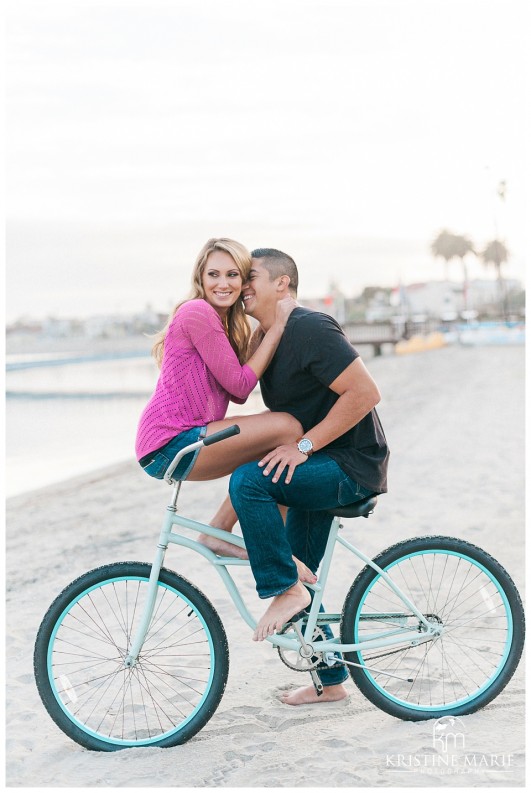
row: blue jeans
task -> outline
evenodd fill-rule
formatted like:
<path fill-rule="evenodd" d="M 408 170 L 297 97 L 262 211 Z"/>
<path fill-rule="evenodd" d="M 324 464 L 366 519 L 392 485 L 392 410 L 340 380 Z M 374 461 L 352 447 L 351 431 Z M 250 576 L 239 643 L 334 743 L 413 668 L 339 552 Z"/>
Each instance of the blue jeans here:
<path fill-rule="evenodd" d="M 326 548 L 332 517 L 326 510 L 352 503 L 373 493 L 348 477 L 338 464 L 323 452 L 317 452 L 302 464 L 296 467 L 290 484 L 286 485 L 284 473 L 276 484 L 272 482 L 272 473 L 266 477 L 255 461 L 236 468 L 230 479 L 229 492 L 242 529 L 259 598 L 269 598 L 282 593 L 298 582 L 297 568 L 292 558 L 292 553 L 316 573 Z M 324 686 L 339 683 L 348 677 L 344 665 L 318 670 Z M 285 527 L 277 505 L 282 504 L 289 507 Z M 328 625 L 323 629 L 328 638 L 332 638 L 332 631 Z"/>

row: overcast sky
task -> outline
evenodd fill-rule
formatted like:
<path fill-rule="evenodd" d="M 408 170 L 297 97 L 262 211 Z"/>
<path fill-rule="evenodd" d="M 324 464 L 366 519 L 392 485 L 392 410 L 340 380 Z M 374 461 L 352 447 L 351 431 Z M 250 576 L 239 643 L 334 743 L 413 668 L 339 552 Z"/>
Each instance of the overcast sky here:
<path fill-rule="evenodd" d="M 147 301 L 162 309 L 186 294 L 193 258 L 208 236 L 233 235 L 250 247 L 261 245 L 289 248 L 299 263 L 304 294 L 323 294 L 332 276 L 349 295 L 369 284 L 443 277 L 443 268 L 430 261 L 429 242 L 442 227 L 468 235 L 480 247 L 497 234 L 505 238 L 512 255 L 507 274 L 523 279 L 525 236 L 524 178 L 525 122 L 525 3 L 514 0 L 280 0 L 12 0 L 7 3 L 7 133 L 8 317 L 76 314 L 141 309 Z M 500 179 L 508 182 L 505 203 L 495 193 Z M 472 276 L 481 274 L 480 266 L 471 264 Z"/>

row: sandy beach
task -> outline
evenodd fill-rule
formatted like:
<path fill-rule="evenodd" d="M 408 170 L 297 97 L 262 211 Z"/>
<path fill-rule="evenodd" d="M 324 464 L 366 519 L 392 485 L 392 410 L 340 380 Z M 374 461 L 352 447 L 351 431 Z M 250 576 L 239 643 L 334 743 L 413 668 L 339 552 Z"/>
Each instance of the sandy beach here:
<path fill-rule="evenodd" d="M 33 677 L 32 658 L 35 635 L 46 608 L 65 585 L 88 569 L 117 560 L 151 561 L 169 492 L 168 486 L 147 477 L 133 460 L 7 500 L 7 664 L 7 785 L 11 787 L 423 787 L 524 786 L 524 663 L 499 697 L 482 711 L 462 718 L 466 741 L 453 768 L 423 766 L 425 756 L 433 756 L 433 722 L 401 722 L 375 708 L 349 680 L 349 700 L 338 703 L 293 707 L 279 703 L 280 691 L 310 682 L 309 677 L 287 669 L 269 644 L 251 642 L 251 630 L 241 621 L 221 583 L 204 560 L 186 549 L 169 547 L 165 565 L 192 580 L 211 599 L 225 624 L 231 653 L 229 679 L 221 705 L 204 729 L 187 744 L 170 749 L 137 749 L 105 754 L 87 751 L 68 739 L 49 718 L 38 696 Z M 392 451 L 388 488 L 369 520 L 345 520 L 345 534 L 371 556 L 400 539 L 426 534 L 456 535 L 481 546 L 504 564 L 524 597 L 524 347 L 469 348 L 454 346 L 417 354 L 376 358 L 367 363 L 384 396 L 378 409 Z M 208 520 L 226 491 L 227 480 L 183 485 L 179 509 L 197 520 Z M 359 568 L 343 548 L 337 552 L 328 609 L 338 609 Z M 263 611 L 249 571 L 240 569 L 235 576 L 250 607 L 257 616 Z M 461 765 L 463 754 L 477 757 L 476 767 Z"/>

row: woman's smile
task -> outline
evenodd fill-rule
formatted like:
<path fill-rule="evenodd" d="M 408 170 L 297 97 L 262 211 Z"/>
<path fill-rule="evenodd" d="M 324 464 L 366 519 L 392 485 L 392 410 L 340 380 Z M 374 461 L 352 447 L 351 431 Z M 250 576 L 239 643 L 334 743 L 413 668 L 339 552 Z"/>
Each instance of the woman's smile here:
<path fill-rule="evenodd" d="M 241 296 L 242 283 L 242 277 L 231 256 L 223 250 L 215 250 L 208 257 L 202 278 L 202 283 L 206 301 L 216 309 L 220 314 L 224 314 Z"/>

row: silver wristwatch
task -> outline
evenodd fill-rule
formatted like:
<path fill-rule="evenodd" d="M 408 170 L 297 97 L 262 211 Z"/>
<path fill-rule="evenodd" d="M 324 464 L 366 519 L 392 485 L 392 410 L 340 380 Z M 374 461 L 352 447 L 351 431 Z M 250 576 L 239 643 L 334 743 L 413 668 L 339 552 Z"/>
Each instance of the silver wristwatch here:
<path fill-rule="evenodd" d="M 297 441 L 297 446 L 299 451 L 309 457 L 314 452 L 312 440 L 304 437 Z"/>

